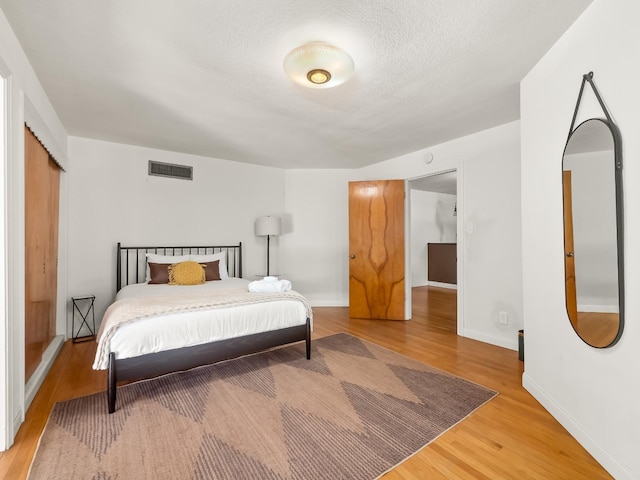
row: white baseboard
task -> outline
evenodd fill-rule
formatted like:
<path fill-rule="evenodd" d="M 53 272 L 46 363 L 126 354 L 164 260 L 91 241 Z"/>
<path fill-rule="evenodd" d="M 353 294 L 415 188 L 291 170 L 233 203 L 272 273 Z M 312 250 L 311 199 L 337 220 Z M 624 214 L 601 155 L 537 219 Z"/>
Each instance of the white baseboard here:
<path fill-rule="evenodd" d="M 638 476 L 627 467 L 621 464 L 604 450 L 570 415 L 551 398 L 542 389 L 534 380 L 529 377 L 525 371 L 523 375 L 523 387 L 558 421 L 616 480 L 637 480 Z"/>
<path fill-rule="evenodd" d="M 64 342 L 64 335 L 58 335 L 52 340 L 47 348 L 42 355 L 42 359 L 40 363 L 25 386 L 25 392 L 24 411 L 26 412 L 43 382 L 62 346 Z"/>
<path fill-rule="evenodd" d="M 453 289 L 457 290 L 457 284 L 453 284 L 440 282 L 432 281 L 428 281 L 427 285 L 430 286 L 438 287 L 443 288 Z"/>
<path fill-rule="evenodd" d="M 25 417 L 25 413 L 26 409 L 19 409 L 14 417 L 13 422 L 12 432 L 13 434 L 8 444 L 7 445 L 7 449 L 13 445 L 15 437 L 20 427 L 23 422 Z"/>
<path fill-rule="evenodd" d="M 14 415 L 12 429 L 7 438 L 7 449 L 11 446 L 18 431 L 23 422 L 27 411 L 50 369 L 64 343 L 65 338 L 64 335 L 57 335 L 50 343 L 46 350 L 42 353 L 42 360 L 26 384 L 24 392 L 24 403 L 17 411 Z"/>
<path fill-rule="evenodd" d="M 507 339 L 501 337 L 497 337 L 489 335 L 483 332 L 474 331 L 469 329 L 463 328 L 459 335 L 486 343 L 505 348 L 512 350 L 518 350 L 518 341 L 517 332 L 514 331 L 513 340 Z"/>
<path fill-rule="evenodd" d="M 349 307 L 348 301 L 340 300 L 309 300 L 309 304 L 313 307 Z"/>

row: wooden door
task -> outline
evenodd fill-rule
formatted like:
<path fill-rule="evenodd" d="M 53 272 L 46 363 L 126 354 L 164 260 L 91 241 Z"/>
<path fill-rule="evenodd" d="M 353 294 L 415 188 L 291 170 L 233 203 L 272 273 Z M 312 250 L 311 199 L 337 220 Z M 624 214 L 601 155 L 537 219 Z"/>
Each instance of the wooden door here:
<path fill-rule="evenodd" d="M 349 314 L 353 318 L 405 320 L 405 299 L 404 196 L 404 180 L 349 182 L 349 245 L 350 249 L 349 272 Z"/>
<path fill-rule="evenodd" d="M 55 335 L 57 288 L 57 273 L 59 198 L 60 169 L 52 160 L 46 150 L 29 129 L 25 127 L 25 380 L 28 380 L 40 363 L 43 353 Z"/>
<path fill-rule="evenodd" d="M 573 230 L 572 196 L 571 177 L 571 171 L 563 171 L 563 195 L 564 217 L 564 232 L 565 254 L 565 279 L 566 301 L 567 311 L 571 322 L 576 328 L 578 320 L 575 269 Z"/>

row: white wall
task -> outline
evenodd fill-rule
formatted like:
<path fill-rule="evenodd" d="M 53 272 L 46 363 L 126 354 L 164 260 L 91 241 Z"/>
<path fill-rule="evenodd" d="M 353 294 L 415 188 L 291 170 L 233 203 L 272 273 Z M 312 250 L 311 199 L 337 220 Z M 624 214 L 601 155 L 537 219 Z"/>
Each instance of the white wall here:
<path fill-rule="evenodd" d="M 285 199 L 285 208 L 287 212 L 287 224 L 289 233 L 281 237 L 285 276 L 291 280 L 295 289 L 305 294 L 313 305 L 322 306 L 348 306 L 348 182 L 352 179 L 353 170 L 286 170 L 285 175 L 286 192 Z"/>
<path fill-rule="evenodd" d="M 637 405 L 640 394 L 640 323 L 640 297 L 636 294 L 640 289 L 640 252 L 635 246 L 640 244 L 640 191 L 635 184 L 640 178 L 640 90 L 636 79 L 640 76 L 640 63 L 636 60 L 640 46 L 637 25 L 640 14 L 640 3 L 636 0 L 596 0 L 521 83 L 523 274 L 523 294 L 526 354 L 524 385 L 590 452 L 616 479 L 640 479 L 640 410 Z M 562 155 L 582 76 L 589 71 L 594 71 L 594 80 L 621 132 L 624 158 L 625 251 L 626 324 L 623 336 L 617 345 L 608 349 L 592 349 L 577 337 L 567 318 L 564 297 L 562 202 L 560 175 Z M 589 102 L 581 109 L 580 120 L 592 116 L 603 117 L 587 85 L 585 92 Z"/>
<path fill-rule="evenodd" d="M 457 217 L 453 215 L 457 195 L 446 194 L 410 189 L 411 227 L 411 286 L 427 286 L 427 272 L 428 268 L 427 255 L 427 243 L 456 243 L 456 223 Z"/>
<path fill-rule="evenodd" d="M 69 137 L 70 168 L 67 175 L 69 184 L 69 297 L 81 294 L 96 294 L 96 323 L 115 296 L 115 252 L 117 241 L 129 246 L 159 245 L 214 245 L 243 243 L 243 276 L 251 280 L 266 268 L 266 239 L 254 235 L 254 219 L 264 215 L 282 215 L 284 210 L 284 171 L 279 169 L 75 137 Z M 148 160 L 194 166 L 193 181 L 148 176 Z M 271 264 L 274 271 L 279 267 L 279 238 L 273 238 L 271 245 Z"/>
<path fill-rule="evenodd" d="M 5 132 L 7 142 L 4 161 L 4 185 L 6 197 L 5 224 L 7 234 L 5 258 L 2 259 L 7 282 L 5 292 L 6 303 L 1 319 L 1 327 L 5 334 L 0 349 L 0 438 L 0 451 L 10 446 L 20 424 L 24 418 L 24 412 L 38 384 L 44 377 L 53 359 L 53 352 L 48 352 L 26 388 L 24 374 L 24 288 L 25 282 L 24 259 L 24 126 L 26 118 L 37 127 L 36 133 L 59 161 L 65 164 L 67 144 L 66 133 L 36 76 L 26 56 L 5 17 L 4 13 L 0 10 L 0 75 L 7 80 L 7 123 Z M 64 300 L 66 296 L 65 245 L 66 217 L 61 213 L 60 224 L 59 258 L 58 315 L 55 333 L 64 334 Z M 65 178 L 64 173 L 61 177 L 61 212 L 65 209 Z M 61 336 L 55 341 L 59 345 Z"/>
<path fill-rule="evenodd" d="M 520 281 L 521 277 L 520 182 L 520 163 L 519 121 L 429 148 L 436 160 L 427 165 L 424 161 L 425 149 L 365 168 L 351 171 L 331 170 L 286 170 L 286 210 L 294 226 L 292 233 L 282 237 L 287 274 L 310 295 L 314 304 L 348 305 L 348 181 L 382 179 L 409 179 L 456 168 L 459 176 L 458 213 L 464 223 L 472 224 L 474 232 L 464 234 L 464 270 L 461 282 L 465 285 L 463 297 L 464 324 L 460 334 L 517 350 L 517 330 L 522 328 L 521 295 Z M 508 311 L 509 325 L 498 325 L 497 311 Z"/>

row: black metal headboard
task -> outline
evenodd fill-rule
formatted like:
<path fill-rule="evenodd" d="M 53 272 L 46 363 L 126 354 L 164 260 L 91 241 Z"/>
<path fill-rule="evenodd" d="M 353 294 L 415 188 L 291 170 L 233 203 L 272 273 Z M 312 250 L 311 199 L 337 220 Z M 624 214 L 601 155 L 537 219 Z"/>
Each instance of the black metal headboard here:
<path fill-rule="evenodd" d="M 227 246 L 167 246 L 124 247 L 118 241 L 117 248 L 116 287 L 118 292 L 124 286 L 131 284 L 144 282 L 146 278 L 146 253 L 151 253 L 163 255 L 200 255 L 224 252 L 229 276 L 242 278 L 242 244 Z"/>

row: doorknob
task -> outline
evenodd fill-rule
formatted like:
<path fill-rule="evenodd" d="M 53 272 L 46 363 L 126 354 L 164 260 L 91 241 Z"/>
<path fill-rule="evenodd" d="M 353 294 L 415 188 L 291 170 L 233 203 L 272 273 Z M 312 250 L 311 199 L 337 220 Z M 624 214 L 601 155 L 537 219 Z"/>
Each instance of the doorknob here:
<path fill-rule="evenodd" d="M 355 254 L 351 254 L 350 257 L 351 259 L 355 259 L 356 258 Z"/>
<path fill-rule="evenodd" d="M 569 252 L 565 255 L 568 257 L 573 257 L 574 255 L 574 253 L 573 252 Z"/>

